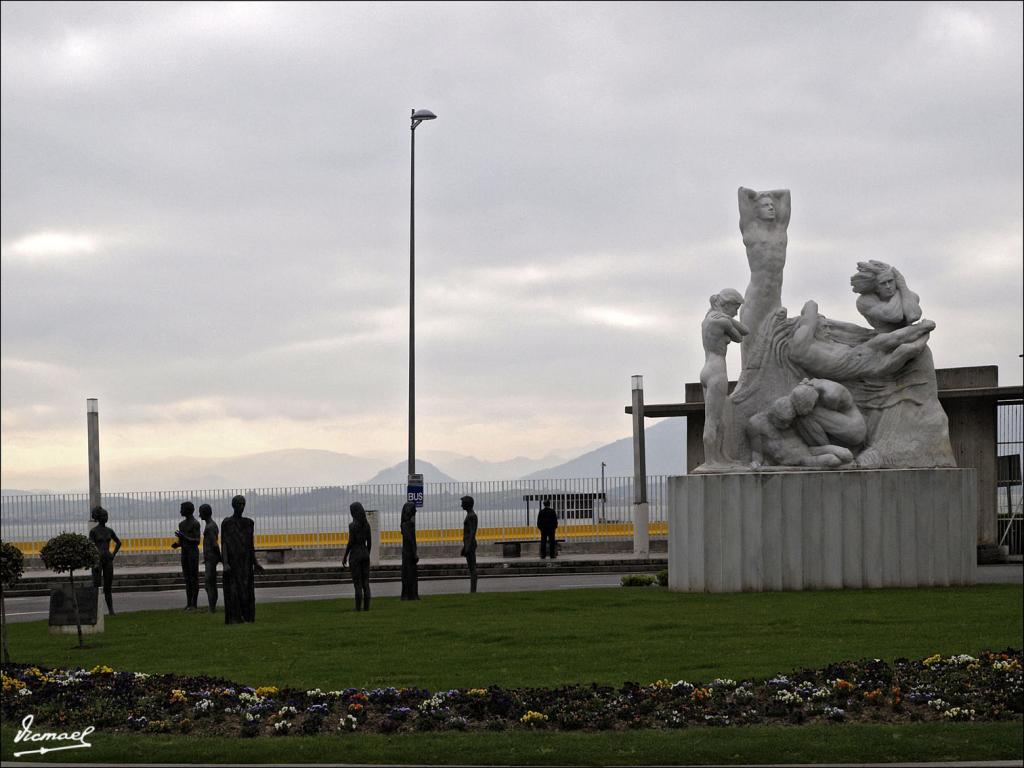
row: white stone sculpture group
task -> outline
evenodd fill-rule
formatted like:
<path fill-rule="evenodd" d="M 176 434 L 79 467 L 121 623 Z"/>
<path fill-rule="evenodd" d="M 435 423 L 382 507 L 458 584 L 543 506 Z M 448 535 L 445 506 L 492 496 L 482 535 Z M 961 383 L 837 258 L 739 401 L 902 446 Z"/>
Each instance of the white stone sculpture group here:
<path fill-rule="evenodd" d="M 744 296 L 730 288 L 713 295 L 701 329 L 706 361 L 700 377 L 705 399 L 704 462 L 696 472 L 725 472 L 784 469 L 914 468 L 955 467 L 946 417 L 938 401 L 935 371 L 927 340 L 936 324 L 923 318 L 918 298 L 897 268 L 879 261 L 861 262 L 849 282 L 857 296 L 856 306 L 871 328 L 821 316 L 814 301 L 806 301 L 799 316 L 791 318 L 780 302 L 792 198 L 788 190 L 759 192 L 741 187 L 738 193 L 741 230 L 750 268 L 750 281 Z M 735 391 L 729 395 L 725 352 L 730 341 L 740 343 L 742 368 Z"/>

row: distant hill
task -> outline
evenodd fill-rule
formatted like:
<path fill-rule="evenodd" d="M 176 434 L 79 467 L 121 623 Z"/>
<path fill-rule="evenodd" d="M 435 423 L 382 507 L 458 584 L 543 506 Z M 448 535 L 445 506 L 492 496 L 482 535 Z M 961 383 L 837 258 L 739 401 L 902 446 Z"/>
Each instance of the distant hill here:
<path fill-rule="evenodd" d="M 328 485 L 348 485 L 357 483 L 379 470 L 383 461 L 325 450 L 290 449 L 257 453 L 227 458 L 170 457 L 165 459 L 128 462 L 104 462 L 101 471 L 104 491 L 152 491 Z M 4 481 L 16 486 L 47 487 L 59 492 L 87 492 L 87 469 L 83 466 L 53 468 L 33 472 L 29 478 L 4 470 Z"/>
<path fill-rule="evenodd" d="M 365 482 L 365 484 L 375 484 L 406 483 L 408 478 L 408 461 L 402 461 L 395 465 L 381 471 Z M 423 475 L 425 483 L 449 482 L 459 482 L 443 472 L 431 463 L 421 459 L 417 459 L 416 464 L 417 472 Z"/>
<path fill-rule="evenodd" d="M 633 475 L 633 452 L 632 435 L 593 450 L 567 462 L 526 475 L 523 479 L 563 479 L 600 477 L 602 461 L 606 463 L 605 474 L 610 477 Z M 670 418 L 661 421 L 645 430 L 646 469 L 648 475 L 678 475 L 686 473 L 686 418 Z"/>
<path fill-rule="evenodd" d="M 522 477 L 523 475 L 563 463 L 572 456 L 574 452 L 553 453 L 539 459 L 521 457 L 495 462 L 481 460 L 471 456 L 445 451 L 435 451 L 425 450 L 420 456 L 437 467 L 443 467 L 446 472 L 459 481 L 469 481 L 514 480 Z"/>
<path fill-rule="evenodd" d="M 171 457 L 165 459 L 117 463 L 107 461 L 102 466 L 103 489 L 107 492 L 196 490 L 351 485 L 365 483 L 406 483 L 406 461 L 401 461 L 382 470 L 388 459 L 364 457 L 325 450 L 289 449 L 224 458 Z M 424 450 L 417 458 L 417 465 L 427 482 L 455 482 L 600 476 L 600 461 L 607 462 L 607 476 L 632 476 L 632 439 L 628 437 L 569 458 L 572 453 L 553 454 L 537 459 L 519 457 L 494 463 L 454 452 Z M 685 419 L 666 419 L 646 430 L 648 474 L 681 474 L 685 466 Z M 4 481 L 13 487 L 4 490 L 3 495 L 25 495 L 37 493 L 87 493 L 87 473 L 84 465 L 52 468 L 23 474 L 4 471 Z M 52 490 L 17 490 L 23 488 Z"/>

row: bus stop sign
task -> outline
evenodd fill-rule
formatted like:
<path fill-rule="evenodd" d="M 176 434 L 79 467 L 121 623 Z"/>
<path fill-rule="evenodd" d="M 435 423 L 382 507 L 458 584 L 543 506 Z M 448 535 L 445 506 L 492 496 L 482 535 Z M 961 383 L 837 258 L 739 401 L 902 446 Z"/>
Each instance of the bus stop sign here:
<path fill-rule="evenodd" d="M 417 508 L 422 508 L 423 504 L 423 474 L 409 474 L 407 484 L 407 502 L 413 502 Z"/>

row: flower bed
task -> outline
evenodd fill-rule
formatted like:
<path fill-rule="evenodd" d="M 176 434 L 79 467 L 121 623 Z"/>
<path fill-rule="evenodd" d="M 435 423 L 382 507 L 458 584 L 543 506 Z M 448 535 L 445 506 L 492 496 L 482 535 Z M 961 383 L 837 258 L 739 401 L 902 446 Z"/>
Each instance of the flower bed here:
<path fill-rule="evenodd" d="M 219 678 L 117 672 L 105 666 L 87 670 L 49 670 L 21 665 L 3 666 L 2 718 L 12 724 L 33 713 L 37 727 L 91 724 L 100 730 L 244 736 L 290 736 L 322 733 L 529 729 L 592 730 L 819 722 L 868 721 L 909 722 L 1020 719 L 1024 708 L 1024 676 L 1019 649 L 995 653 L 986 651 L 977 658 L 965 655 L 914 660 L 841 662 L 818 670 L 804 670 L 759 681 L 719 679 L 701 683 L 661 680 L 648 685 L 628 683 L 619 688 L 593 684 L 544 689 L 471 688 L 435 692 L 414 688 L 349 689 L 333 691 L 245 687 Z"/>

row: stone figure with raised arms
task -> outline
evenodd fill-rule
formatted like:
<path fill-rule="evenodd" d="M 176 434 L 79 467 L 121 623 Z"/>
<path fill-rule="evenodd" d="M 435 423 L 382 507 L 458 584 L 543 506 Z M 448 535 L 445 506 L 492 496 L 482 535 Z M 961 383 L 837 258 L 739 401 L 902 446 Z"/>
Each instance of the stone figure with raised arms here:
<path fill-rule="evenodd" d="M 757 191 L 740 186 L 738 192 L 739 222 L 750 270 L 750 278 L 739 319 L 753 334 L 757 334 L 763 321 L 781 306 L 781 295 L 788 240 L 788 228 L 791 210 L 790 190 Z M 741 343 L 742 362 L 746 367 L 748 351 L 755 338 L 749 337 Z"/>

